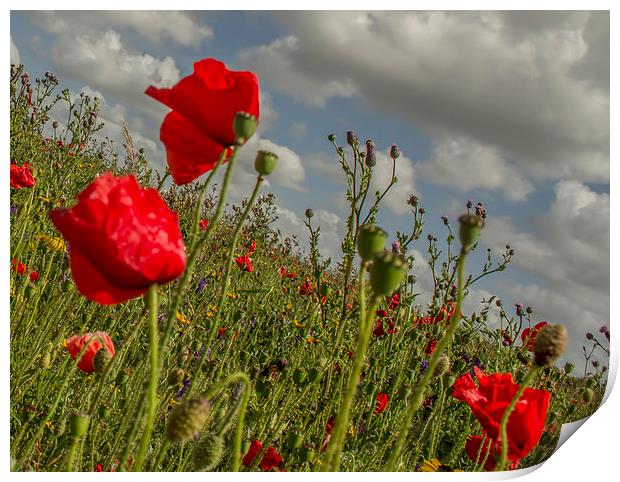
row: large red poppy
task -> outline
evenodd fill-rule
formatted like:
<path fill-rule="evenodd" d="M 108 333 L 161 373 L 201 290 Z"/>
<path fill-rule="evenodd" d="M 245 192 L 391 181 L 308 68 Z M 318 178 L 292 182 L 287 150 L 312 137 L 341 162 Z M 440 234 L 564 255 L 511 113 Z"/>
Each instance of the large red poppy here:
<path fill-rule="evenodd" d="M 148 87 L 145 93 L 171 108 L 173 112 L 167 113 L 160 130 L 160 138 L 166 147 L 168 167 L 176 184 L 180 185 L 188 183 L 213 168 L 223 150 L 236 143 L 233 128 L 233 121 L 236 113 L 242 111 L 259 118 L 259 87 L 257 75 L 251 72 L 229 71 L 225 64 L 217 60 L 209 58 L 194 63 L 194 73 L 180 80 L 173 88 L 162 88 Z"/>
<path fill-rule="evenodd" d="M 470 373 L 465 374 L 457 379 L 454 385 L 453 396 L 458 399 L 467 403 L 485 431 L 496 443 L 501 449 L 500 428 L 501 419 L 506 409 L 519 389 L 519 385 L 514 382 L 511 374 L 496 373 L 487 375 L 477 367 L 473 367 L 480 386 L 476 386 Z M 514 464 L 529 454 L 539 441 L 543 430 L 550 398 L 550 394 L 547 390 L 535 389 L 527 387 L 510 415 L 507 426 L 508 446 L 508 459 Z"/>
<path fill-rule="evenodd" d="M 144 294 L 153 283 L 164 284 L 180 276 L 185 269 L 186 255 L 176 213 L 170 210 L 155 189 L 143 189 L 132 175 L 118 178 L 108 173 L 99 177 L 77 196 L 78 202 L 73 208 L 50 211 L 50 216 L 54 224 L 71 246 L 71 269 L 78 290 L 86 297 L 101 304 L 117 304 Z"/>
<path fill-rule="evenodd" d="M 94 341 L 88 345 L 78 363 L 78 368 L 85 372 L 90 373 L 95 372 L 94 361 L 95 354 L 104 347 L 113 357 L 115 353 L 114 345 L 109 335 L 104 332 L 97 332 L 95 333 L 88 333 L 81 335 L 76 335 L 70 338 L 66 341 L 67 349 L 74 361 L 86 344 L 87 345 L 91 338 L 95 337 Z"/>
<path fill-rule="evenodd" d="M 10 187 L 15 188 L 32 188 L 35 184 L 35 180 L 30 170 L 27 161 L 21 166 L 16 165 L 18 164 L 11 163 L 10 168 Z"/>

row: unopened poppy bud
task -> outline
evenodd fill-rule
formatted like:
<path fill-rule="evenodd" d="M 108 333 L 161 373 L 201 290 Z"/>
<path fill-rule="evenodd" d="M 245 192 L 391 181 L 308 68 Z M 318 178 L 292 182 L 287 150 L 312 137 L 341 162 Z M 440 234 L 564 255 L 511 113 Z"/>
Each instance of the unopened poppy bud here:
<path fill-rule="evenodd" d="M 179 384 L 184 380 L 185 376 L 185 371 L 181 368 L 175 368 L 177 369 L 172 369 L 169 373 L 167 379 L 168 384 L 171 386 L 175 386 Z"/>
<path fill-rule="evenodd" d="M 583 401 L 587 403 L 591 401 L 594 395 L 594 393 L 592 389 L 590 388 L 585 388 L 582 393 L 582 397 Z"/>
<path fill-rule="evenodd" d="M 195 471 L 212 471 L 219 465 L 223 457 L 224 445 L 224 440 L 218 434 L 207 433 L 197 444 L 193 452 L 193 464 Z"/>
<path fill-rule="evenodd" d="M 313 460 L 315 456 L 315 451 L 308 447 L 301 447 L 298 449 L 298 453 L 300 460 L 304 463 L 309 462 Z"/>
<path fill-rule="evenodd" d="M 237 145 L 242 145 L 254 134 L 257 128 L 258 122 L 256 117 L 246 112 L 236 112 L 233 123 L 233 128 L 235 135 Z"/>
<path fill-rule="evenodd" d="M 447 373 L 444 373 L 442 377 L 442 382 L 445 388 L 446 387 L 450 387 L 454 384 L 456 380 L 454 376 Z"/>
<path fill-rule="evenodd" d="M 336 135 L 332 133 L 328 135 L 328 140 L 333 143 L 334 142 L 336 141 Z"/>
<path fill-rule="evenodd" d="M 57 129 L 59 127 L 59 123 L 57 121 L 53 121 L 52 124 L 53 129 Z"/>
<path fill-rule="evenodd" d="M 526 309 L 526 313 L 528 314 L 532 314 L 533 312 L 533 311 L 532 307 L 528 306 Z"/>
<path fill-rule="evenodd" d="M 93 364 L 96 372 L 100 374 L 104 373 L 105 370 L 111 360 L 112 360 L 113 356 L 107 349 L 101 348 L 95 355 L 93 360 Z"/>
<path fill-rule="evenodd" d="M 416 277 L 414 275 L 410 275 L 409 274 L 408 279 L 409 284 L 414 284 L 416 281 Z"/>
<path fill-rule="evenodd" d="M 444 353 L 442 353 L 439 358 L 436 367 L 435 365 L 434 376 L 439 377 L 450 370 L 450 360 L 448 356 Z"/>
<path fill-rule="evenodd" d="M 574 369 L 574 367 L 575 367 L 573 363 L 567 362 L 564 367 L 564 371 L 567 375 L 571 373 Z"/>
<path fill-rule="evenodd" d="M 278 156 L 271 152 L 262 150 L 258 150 L 255 160 L 255 168 L 257 172 L 261 175 L 268 175 L 272 173 L 276 166 Z"/>
<path fill-rule="evenodd" d="M 459 234 L 462 245 L 464 249 L 469 249 L 477 240 L 484 225 L 484 222 L 482 218 L 473 214 L 465 214 L 459 217 L 460 229 Z"/>
<path fill-rule="evenodd" d="M 373 291 L 376 295 L 384 295 L 393 292 L 398 286 L 406 274 L 407 268 L 406 262 L 399 256 L 388 250 L 376 255 L 370 268 L 370 280 Z"/>
<path fill-rule="evenodd" d="M 88 414 L 82 413 L 75 413 L 71 415 L 70 422 L 71 432 L 71 436 L 75 438 L 81 438 L 87 435 L 90 418 Z"/>
<path fill-rule="evenodd" d="M 314 216 L 314 212 L 311 208 L 307 208 L 305 211 L 305 216 L 309 219 L 313 217 Z"/>
<path fill-rule="evenodd" d="M 568 336 L 566 328 L 563 325 L 557 324 L 555 325 L 547 325 L 540 330 L 536 337 L 534 345 L 534 355 L 535 361 L 538 366 L 550 366 L 552 362 L 564 352 L 568 341 Z"/>
<path fill-rule="evenodd" d="M 309 382 L 312 383 L 316 381 L 320 378 L 321 372 L 315 367 L 308 369 L 308 373 L 307 377 Z"/>
<path fill-rule="evenodd" d="M 400 156 L 400 150 L 398 146 L 394 144 L 394 145 L 391 146 L 390 153 L 390 157 L 394 160 L 398 159 Z"/>
<path fill-rule="evenodd" d="M 369 225 L 367 224 L 360 227 L 358 237 L 358 251 L 362 260 L 367 261 L 371 260 L 374 255 L 384 250 L 388 235 L 386 231 L 375 225 Z"/>
<path fill-rule="evenodd" d="M 166 437 L 170 442 L 179 443 L 191 440 L 197 436 L 203 428 L 208 418 L 210 410 L 209 400 L 204 396 L 198 396 L 188 400 L 184 403 L 175 407 L 170 415 L 166 429 Z"/>

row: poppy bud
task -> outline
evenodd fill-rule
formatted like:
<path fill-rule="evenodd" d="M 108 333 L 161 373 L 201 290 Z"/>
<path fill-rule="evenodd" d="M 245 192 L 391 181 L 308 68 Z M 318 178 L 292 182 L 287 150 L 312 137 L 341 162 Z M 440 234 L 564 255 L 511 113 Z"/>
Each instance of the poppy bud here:
<path fill-rule="evenodd" d="M 41 368 L 45 369 L 49 368 L 49 367 L 51 363 L 51 353 L 49 349 L 42 354 L 40 361 L 40 364 Z"/>
<path fill-rule="evenodd" d="M 370 268 L 370 280 L 373 291 L 376 295 L 384 295 L 393 292 L 398 286 L 407 272 L 407 266 L 404 260 L 399 256 L 388 250 L 376 255 Z"/>
<path fill-rule="evenodd" d="M 459 234 L 462 245 L 464 249 L 469 249 L 476 241 L 484 225 L 484 222 L 482 218 L 473 214 L 465 214 L 459 217 L 460 227 Z"/>
<path fill-rule="evenodd" d="M 390 151 L 390 157 L 394 160 L 398 159 L 400 156 L 400 150 L 398 146 L 396 145 L 392 145 Z"/>
<path fill-rule="evenodd" d="M 333 143 L 334 142 L 336 141 L 336 135 L 332 133 L 328 135 L 328 140 Z"/>
<path fill-rule="evenodd" d="M 93 365 L 97 373 L 102 374 L 105 370 L 111 360 L 112 360 L 113 356 L 106 348 L 101 348 L 95 355 L 93 361 Z"/>
<path fill-rule="evenodd" d="M 442 377 L 442 382 L 445 387 L 450 387 L 454 384 L 456 380 L 455 377 L 447 373 L 444 373 Z"/>
<path fill-rule="evenodd" d="M 302 441 L 302 436 L 295 432 L 291 431 L 287 434 L 286 440 L 287 448 L 292 451 L 300 446 Z"/>
<path fill-rule="evenodd" d="M 175 407 L 170 415 L 166 429 L 166 437 L 169 441 L 178 443 L 188 441 L 198 435 L 206 423 L 210 410 L 209 400 L 204 396 L 198 396 L 188 400 L 184 403 Z"/>
<path fill-rule="evenodd" d="M 262 150 L 258 150 L 255 160 L 255 168 L 258 173 L 263 176 L 271 174 L 275 168 L 278 158 L 278 156 L 271 152 Z"/>
<path fill-rule="evenodd" d="M 129 378 L 128 374 L 124 371 L 120 371 L 117 375 L 116 379 L 115 380 L 116 385 L 121 386 L 125 384 L 127 382 Z"/>
<path fill-rule="evenodd" d="M 224 445 L 224 441 L 221 436 L 211 433 L 207 433 L 197 444 L 193 452 L 193 464 L 195 471 L 213 471 L 219 464 L 223 457 Z"/>
<path fill-rule="evenodd" d="M 590 388 L 585 388 L 582 393 L 582 397 L 583 401 L 587 403 L 591 401 L 594 395 L 594 393 L 592 389 Z"/>
<path fill-rule="evenodd" d="M 74 438 L 81 438 L 85 436 L 88 430 L 90 418 L 87 414 L 83 413 L 73 413 L 70 418 L 71 436 Z"/>
<path fill-rule="evenodd" d="M 288 367 L 288 360 L 284 358 L 280 358 L 276 363 L 277 369 L 280 371 L 282 371 Z"/>
<path fill-rule="evenodd" d="M 442 353 L 439 358 L 437 365 L 435 366 L 434 375 L 434 376 L 438 377 L 442 375 L 447 372 L 450 368 L 450 360 L 448 356 L 444 353 Z"/>
<path fill-rule="evenodd" d="M 574 369 L 574 365 L 573 363 L 567 362 L 564 367 L 564 371 L 567 375 L 571 373 Z"/>
<path fill-rule="evenodd" d="M 172 369 L 169 373 L 167 379 L 168 384 L 171 386 L 175 386 L 181 383 L 185 377 L 185 372 L 182 368 L 178 368 L 176 369 Z"/>
<path fill-rule="evenodd" d="M 30 299 L 31 298 L 36 294 L 36 288 L 35 288 L 32 286 L 28 286 L 26 289 L 25 296 L 26 294 L 26 298 Z"/>
<path fill-rule="evenodd" d="M 588 378 L 586 382 L 586 387 L 588 388 L 592 388 L 594 385 L 594 378 Z"/>
<path fill-rule="evenodd" d="M 309 219 L 313 217 L 314 215 L 314 213 L 312 209 L 311 208 L 307 208 L 305 211 L 305 216 Z"/>
<path fill-rule="evenodd" d="M 59 123 L 57 121 L 53 121 L 52 124 L 53 129 L 57 129 L 59 127 Z"/>
<path fill-rule="evenodd" d="M 384 250 L 388 236 L 387 232 L 378 226 L 366 224 L 360 227 L 358 237 L 358 251 L 361 258 L 365 261 L 371 260 L 374 255 Z"/>
<path fill-rule="evenodd" d="M 258 123 L 258 119 L 254 116 L 246 112 L 236 112 L 233 123 L 233 128 L 236 140 L 235 141 L 237 145 L 242 145 L 255 133 Z"/>
<path fill-rule="evenodd" d="M 538 366 L 550 366 L 552 362 L 564 352 L 568 341 L 568 335 L 566 329 L 563 325 L 557 324 L 555 325 L 547 325 L 541 329 L 536 337 L 534 345 L 534 351 L 535 361 Z"/>
<path fill-rule="evenodd" d="M 588 332 L 587 334 L 586 332 L 586 338 L 589 340 L 593 340 L 594 337 L 592 333 Z"/>

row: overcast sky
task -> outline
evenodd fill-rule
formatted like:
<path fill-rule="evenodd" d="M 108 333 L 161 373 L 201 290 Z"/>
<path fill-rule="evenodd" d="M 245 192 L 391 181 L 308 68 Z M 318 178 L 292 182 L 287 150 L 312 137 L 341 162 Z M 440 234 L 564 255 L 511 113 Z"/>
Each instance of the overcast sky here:
<path fill-rule="evenodd" d="M 468 198 L 486 203 L 488 217 L 481 244 L 499 254 L 509 243 L 517 253 L 507 271 L 483 281 L 470 295 L 465 311 L 479 311 L 481 298 L 497 294 L 508 309 L 516 303 L 533 306 L 535 319 L 567 324 L 572 342 L 565 358 L 582 366 L 581 346 L 586 333 L 609 323 L 609 14 L 603 12 L 44 12 L 11 13 L 11 61 L 24 63 L 33 78 L 51 69 L 61 78 L 61 87 L 92 92 L 106 100 L 100 117 L 106 122 L 105 134 L 120 141 L 125 120 L 138 146 L 144 147 L 153 164 L 162 167 L 166 157 L 157 132 L 167 109 L 142 93 L 148 85 L 170 86 L 192 71 L 192 62 L 210 56 L 224 61 L 231 69 L 256 71 L 261 84 L 261 123 L 259 132 L 245 149 L 232 193 L 235 200 L 248 194 L 254 177 L 251 160 L 256 149 L 274 150 L 281 158 L 268 186 L 278 197 L 281 230 L 304 237 L 303 214 L 306 207 L 313 207 L 322 232 L 321 247 L 326 256 L 338 257 L 345 216 L 343 177 L 326 136 L 333 131 L 344 146 L 344 133 L 352 128 L 362 141 L 372 137 L 379 148 L 377 187 L 389 181 L 388 147 L 396 142 L 404 153 L 397 163 L 398 184 L 386 199 L 378 220 L 392 235 L 411 226 L 405 201 L 411 192 L 420 197 L 429 214 L 426 231 L 443 237 L 442 214 L 455 223 Z M 424 289 L 432 285 L 423 258 L 427 243 L 418 243 L 416 273 Z M 468 269 L 478 273 L 477 259 L 470 261 Z"/>

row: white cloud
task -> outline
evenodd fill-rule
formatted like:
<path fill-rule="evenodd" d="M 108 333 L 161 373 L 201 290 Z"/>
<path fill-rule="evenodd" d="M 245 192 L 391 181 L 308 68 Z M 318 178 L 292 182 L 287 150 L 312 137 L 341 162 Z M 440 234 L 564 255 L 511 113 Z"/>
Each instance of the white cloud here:
<path fill-rule="evenodd" d="M 410 194 L 415 192 L 414 175 L 414 168 L 411 160 L 403 154 L 396 160 L 395 171 L 397 182 L 390 190 L 383 199 L 380 205 L 388 208 L 393 212 L 397 214 L 405 214 L 409 212 L 409 208 L 406 202 Z M 385 152 L 377 151 L 377 155 L 376 164 L 368 195 L 367 204 L 373 203 L 376 190 L 382 192 L 390 183 L 392 171 L 392 161 L 388 154 L 389 148 Z"/>
<path fill-rule="evenodd" d="M 164 40 L 171 40 L 178 44 L 188 46 L 199 46 L 203 40 L 213 37 L 213 31 L 211 27 L 198 23 L 191 12 L 168 11 L 99 11 L 95 12 L 77 11 L 35 11 L 27 14 L 47 31 L 58 34 L 64 34 L 68 32 L 77 32 L 84 33 L 88 31 L 106 29 L 113 24 L 116 28 L 129 27 L 152 42 L 160 43 Z"/>
<path fill-rule="evenodd" d="M 306 124 L 302 122 L 294 122 L 289 126 L 289 131 L 292 137 L 299 140 L 303 139 L 308 134 L 308 128 Z"/>
<path fill-rule="evenodd" d="M 11 64 L 15 64 L 17 65 L 21 63 L 19 51 L 13 40 L 12 35 L 10 38 L 10 60 Z"/>

